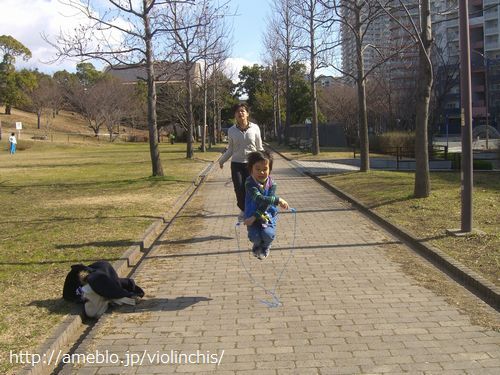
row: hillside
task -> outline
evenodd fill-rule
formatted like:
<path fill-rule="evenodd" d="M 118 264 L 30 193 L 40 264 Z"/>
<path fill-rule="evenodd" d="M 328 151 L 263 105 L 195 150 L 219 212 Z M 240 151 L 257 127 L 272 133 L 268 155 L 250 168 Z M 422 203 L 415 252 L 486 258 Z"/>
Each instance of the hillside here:
<path fill-rule="evenodd" d="M 80 115 L 73 112 L 65 111 L 60 111 L 58 115 L 54 118 L 50 117 L 42 116 L 41 123 L 41 128 L 37 130 L 37 118 L 36 114 L 13 108 L 11 115 L 4 115 L 4 108 L 0 105 L 0 118 L 2 129 L 2 135 L 5 135 L 15 130 L 15 122 L 22 122 L 22 130 L 21 135 L 26 135 L 22 138 L 30 137 L 34 135 L 63 134 L 80 134 L 93 136 L 93 131 L 87 126 L 85 121 Z M 120 126 L 120 132 L 130 134 L 147 135 L 147 131 L 134 129 L 124 126 Z M 106 135 L 107 129 L 103 126 L 101 133 Z"/>

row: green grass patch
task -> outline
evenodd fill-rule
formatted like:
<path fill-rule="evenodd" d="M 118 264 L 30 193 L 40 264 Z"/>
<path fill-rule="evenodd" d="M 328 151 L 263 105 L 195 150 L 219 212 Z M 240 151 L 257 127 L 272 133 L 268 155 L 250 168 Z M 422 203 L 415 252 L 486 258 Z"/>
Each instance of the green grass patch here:
<path fill-rule="evenodd" d="M 169 209 L 183 191 L 190 186 L 199 172 L 220 155 L 220 147 L 206 153 L 197 153 L 192 160 L 186 159 L 186 144 L 161 144 L 160 148 L 165 177 L 151 177 L 151 164 L 148 144 L 132 143 L 81 145 L 23 141 L 27 146 L 12 156 L 8 154 L 4 139 L 0 145 L 0 171 L 0 199 L 2 206 L 0 213 L 0 299 L 0 373 L 12 372 L 13 366 L 9 362 L 9 351 L 34 350 L 73 307 L 61 300 L 64 278 L 73 263 L 90 263 L 97 260 L 114 261 L 131 245 L 137 242 L 147 227 Z"/>
<path fill-rule="evenodd" d="M 461 228 L 461 217 L 460 174 L 456 172 L 441 172 L 431 173 L 431 185 L 432 191 L 430 197 L 423 199 L 413 199 L 414 173 L 402 172 L 372 171 L 367 173 L 360 172 L 327 176 L 324 180 L 351 195 L 393 223 L 405 228 L 414 234 L 416 238 L 437 247 L 470 268 L 481 274 L 495 284 L 500 286 L 500 234 L 497 227 L 500 222 L 500 174 L 491 172 L 474 172 L 473 209 L 473 227 L 485 232 L 485 236 L 473 234 L 465 237 L 446 236 L 446 229 Z"/>

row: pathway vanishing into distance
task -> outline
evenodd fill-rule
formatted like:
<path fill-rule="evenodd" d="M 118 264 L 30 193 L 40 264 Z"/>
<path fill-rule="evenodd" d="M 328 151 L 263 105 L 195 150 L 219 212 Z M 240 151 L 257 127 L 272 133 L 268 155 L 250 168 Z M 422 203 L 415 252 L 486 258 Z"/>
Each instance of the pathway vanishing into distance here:
<path fill-rule="evenodd" d="M 67 365 L 60 372 L 66 374 L 146 374 L 214 372 L 218 374 L 371 374 L 375 373 L 500 374 L 500 334 L 475 325 L 442 297 L 423 287 L 401 270 L 399 265 L 387 257 L 387 251 L 403 245 L 347 204 L 309 178 L 301 175 L 286 161 L 276 156 L 273 174 L 278 184 L 278 191 L 297 211 L 297 230 L 294 235 L 294 215 L 287 212 L 281 214 L 278 224 L 278 234 L 269 258 L 261 262 L 250 256 L 245 228 L 239 228 L 242 246 L 238 249 L 235 231 L 236 208 L 229 167 L 213 169 L 207 181 L 156 245 L 145 257 L 133 276 L 146 292 L 146 298 L 136 307 L 120 307 L 102 317 L 75 351 L 81 354 L 107 353 L 107 363 Z M 295 234 L 295 250 L 277 290 L 283 305 L 277 308 L 269 308 L 258 300 L 269 297 L 251 282 L 241 263 L 242 258 L 256 279 L 271 289 L 290 253 Z M 180 363 L 181 355 L 199 363 Z M 191 225 L 196 229 L 194 233 L 187 231 Z"/>

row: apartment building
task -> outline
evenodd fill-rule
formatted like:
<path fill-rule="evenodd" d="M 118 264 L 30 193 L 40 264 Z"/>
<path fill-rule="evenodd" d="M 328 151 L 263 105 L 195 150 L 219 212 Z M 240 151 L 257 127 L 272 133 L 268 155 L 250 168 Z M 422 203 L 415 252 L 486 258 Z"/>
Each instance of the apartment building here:
<path fill-rule="evenodd" d="M 389 29 L 389 16 L 383 12 L 378 12 L 378 16 L 374 17 L 367 30 L 363 25 L 364 36 L 362 45 L 365 71 L 369 70 L 381 60 L 381 54 L 387 53 Z M 344 24 L 341 27 L 341 37 L 343 41 L 342 50 L 342 66 L 344 71 L 354 76 L 357 76 L 357 55 L 356 40 L 350 28 Z M 341 15 L 350 21 L 349 22 L 354 25 L 354 15 L 348 5 L 352 5 L 353 0 L 341 0 L 340 5 Z M 368 12 L 370 5 L 374 7 L 378 4 L 376 1 L 368 1 L 362 9 L 362 18 L 366 17 L 366 12 Z"/>
<path fill-rule="evenodd" d="M 469 18 L 472 94 L 472 108 L 473 126 L 488 124 L 498 128 L 500 117 L 500 8 L 498 0 L 469 0 Z M 435 74 L 435 90 L 442 90 L 444 96 L 439 114 L 435 114 L 442 122 L 441 132 L 447 127 L 450 133 L 460 133 L 459 42 L 458 0 L 436 0 L 431 3 L 431 9 L 435 47 L 433 51 L 433 59 Z M 385 69 L 389 76 L 394 97 L 404 97 L 414 90 L 418 65 L 418 50 L 416 45 L 401 51 L 395 58 L 388 62 Z M 389 29 L 384 31 L 383 40 L 378 39 L 380 35 L 375 27 L 373 34 L 368 29 L 366 43 L 380 44 L 389 39 L 392 49 L 402 48 L 412 40 L 399 23 L 411 28 L 411 23 L 405 11 L 401 9 L 394 9 L 392 13 L 398 22 L 381 18 L 381 22 L 387 22 Z M 353 50 L 354 40 L 349 40 L 343 51 L 344 68 L 350 71 L 355 67 L 355 56 Z M 406 0 L 405 4 L 414 22 L 418 25 L 418 6 L 416 0 Z M 365 65 L 369 70 L 371 58 L 366 54 Z M 345 32 L 345 38 L 350 36 Z"/>

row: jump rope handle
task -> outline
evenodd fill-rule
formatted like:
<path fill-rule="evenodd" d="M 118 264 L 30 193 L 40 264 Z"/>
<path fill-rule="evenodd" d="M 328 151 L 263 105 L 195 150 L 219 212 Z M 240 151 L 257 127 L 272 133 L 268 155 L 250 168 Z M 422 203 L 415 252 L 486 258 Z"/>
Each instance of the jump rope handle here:
<path fill-rule="evenodd" d="M 297 210 L 294 208 L 289 208 L 289 211 L 292 213 L 296 214 Z M 236 226 L 240 226 L 242 223 L 238 221 L 236 224 Z"/>

